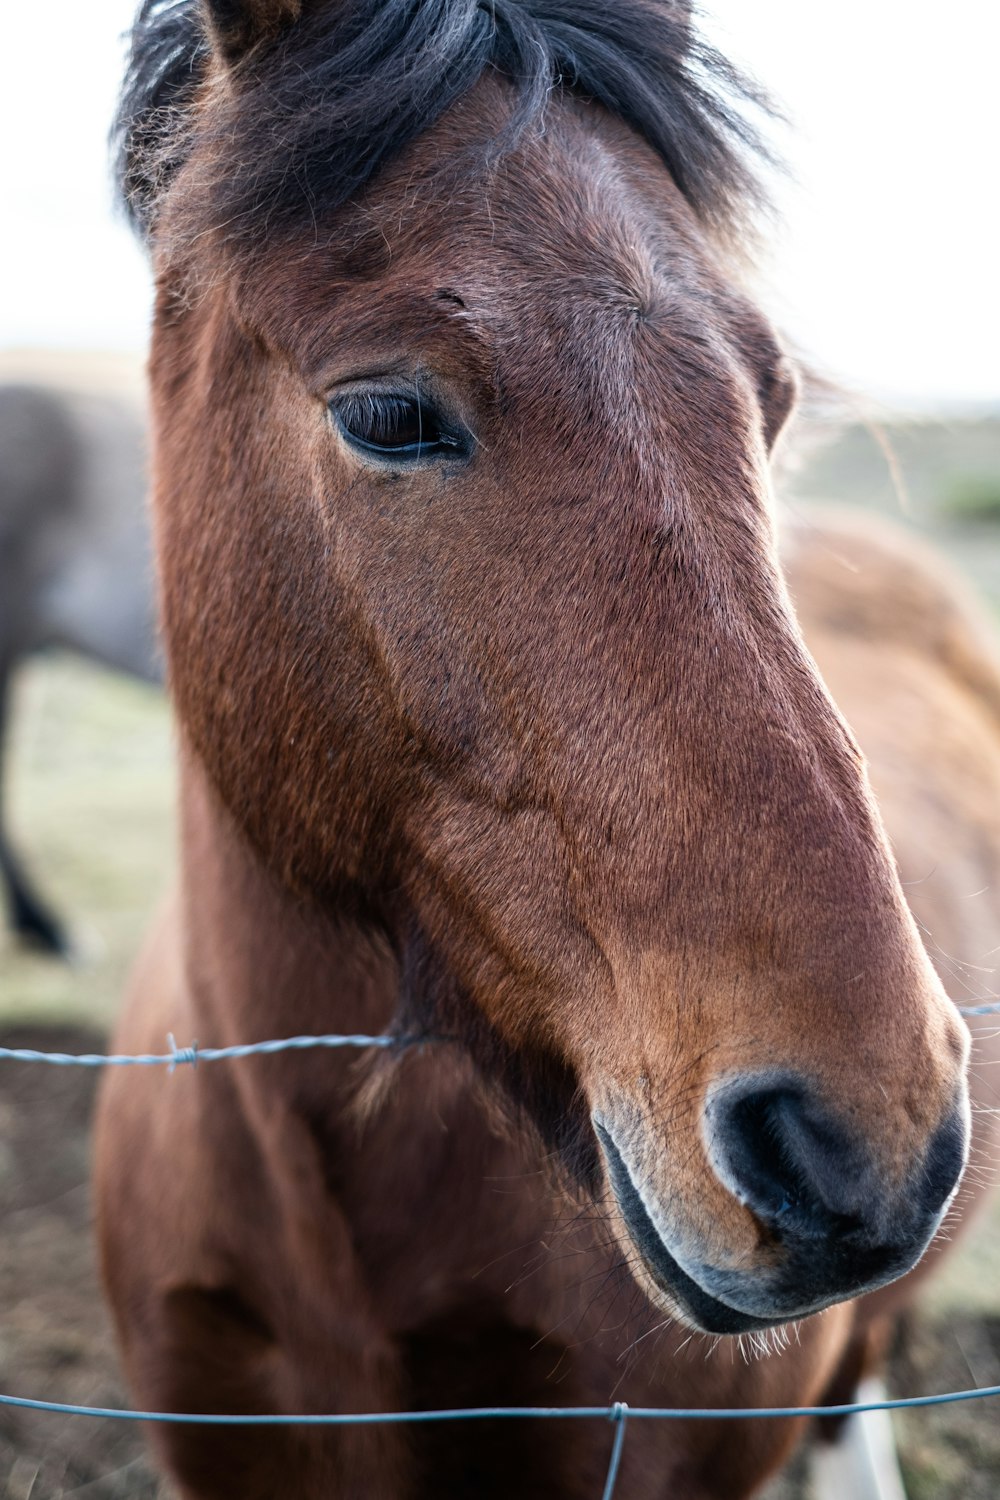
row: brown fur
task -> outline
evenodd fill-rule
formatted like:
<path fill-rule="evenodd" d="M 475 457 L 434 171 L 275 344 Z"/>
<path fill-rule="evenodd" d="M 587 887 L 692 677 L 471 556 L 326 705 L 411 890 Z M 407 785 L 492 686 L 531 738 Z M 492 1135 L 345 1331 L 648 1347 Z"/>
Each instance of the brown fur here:
<path fill-rule="evenodd" d="M 144 1406 L 187 1410 L 322 1411 L 497 1403 L 767 1404 L 816 1400 L 868 1334 L 854 1303 L 803 1320 L 794 1346 L 745 1363 L 732 1342 L 691 1341 L 684 1302 L 654 1276 L 614 1195 L 592 1118 L 604 1121 L 682 1253 L 744 1283 L 778 1319 L 789 1315 L 773 1288 L 791 1252 L 719 1176 L 706 1143 L 705 1103 L 720 1080 L 781 1071 L 804 1077 L 865 1158 L 865 1213 L 888 1222 L 905 1210 L 940 1123 L 960 1106 L 967 1044 L 907 909 L 858 750 L 803 646 L 778 567 L 768 493 L 767 448 L 789 412 L 795 386 L 773 334 L 728 278 L 711 243 L 652 151 L 597 108 L 565 100 L 480 180 L 437 170 L 503 129 L 511 104 L 505 84 L 486 79 L 350 206 L 277 253 L 236 259 L 221 241 L 173 238 L 165 204 L 152 373 L 163 616 L 182 743 L 182 884 L 141 962 L 118 1043 L 139 1050 L 174 1034 L 219 1044 L 308 1031 L 422 1030 L 453 1038 L 407 1052 L 375 1098 L 369 1061 L 339 1053 L 270 1058 L 158 1079 L 109 1078 L 99 1119 L 98 1166 L 105 1271 L 134 1391 Z M 155 1441 L 186 1499 L 595 1494 L 608 1459 L 609 1428 L 555 1424 L 428 1431 L 158 1432 Z M 996 727 L 946 653 L 899 642 L 877 613 L 864 640 L 820 615 L 812 639 L 859 730 L 868 730 L 890 810 L 919 847 L 918 786 L 930 786 L 983 863 L 1000 848 L 977 803 L 1000 764 Z M 622 1464 L 622 1496 L 737 1500 L 782 1461 L 801 1423 L 635 1425 Z M 469 469 L 427 465 L 401 474 L 360 460 L 332 430 L 326 403 L 344 381 L 415 371 L 432 398 L 458 407 L 479 442 Z M 942 770 L 907 759 L 914 737 L 883 724 L 888 678 L 923 663 L 929 724 L 953 705 L 981 726 L 959 805 Z M 830 1238 L 816 1243 L 824 1300 L 850 1295 Z M 195 155 L 173 185 L 178 215 L 200 168 Z M 994 681 L 976 646 L 971 670 Z M 805 546 L 798 567 L 824 572 Z"/>

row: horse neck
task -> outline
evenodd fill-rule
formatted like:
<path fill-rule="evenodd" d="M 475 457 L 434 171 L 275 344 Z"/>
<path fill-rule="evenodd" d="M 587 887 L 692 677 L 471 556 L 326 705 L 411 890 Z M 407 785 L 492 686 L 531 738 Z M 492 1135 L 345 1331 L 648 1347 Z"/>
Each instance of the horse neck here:
<path fill-rule="evenodd" d="M 353 920 L 331 917 L 285 891 L 268 872 L 215 793 L 201 765 L 190 752 L 181 751 L 181 863 L 183 936 L 193 1018 L 203 1042 L 224 1045 L 304 1033 L 345 1032 L 370 1034 L 384 1029 L 394 1013 L 398 988 L 398 967 L 382 935 Z"/>

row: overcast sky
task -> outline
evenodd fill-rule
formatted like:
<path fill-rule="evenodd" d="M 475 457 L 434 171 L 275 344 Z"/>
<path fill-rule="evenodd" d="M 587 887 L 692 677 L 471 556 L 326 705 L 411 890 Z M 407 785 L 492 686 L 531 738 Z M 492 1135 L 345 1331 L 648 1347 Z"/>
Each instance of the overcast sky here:
<path fill-rule="evenodd" d="M 1000 55 L 1000 7 L 995 0 L 954 0 L 946 7 L 903 0 L 709 0 L 713 35 L 783 101 L 796 127 L 781 140 L 796 180 L 780 190 L 784 226 L 773 248 L 765 296 L 780 325 L 822 368 L 879 398 L 922 404 L 1000 401 L 1000 191 L 997 66 Z M 121 38 L 134 10 L 133 0 L 46 0 L 45 4 L 7 6 L 0 58 L 0 346 L 142 348 L 148 317 L 148 281 L 142 257 L 111 213 L 104 140 L 121 70 Z"/>

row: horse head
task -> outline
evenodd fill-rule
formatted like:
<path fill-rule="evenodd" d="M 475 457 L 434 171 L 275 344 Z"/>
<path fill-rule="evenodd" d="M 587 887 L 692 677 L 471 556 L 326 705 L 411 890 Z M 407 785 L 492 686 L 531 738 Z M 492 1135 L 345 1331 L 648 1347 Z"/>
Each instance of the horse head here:
<path fill-rule="evenodd" d="M 656 1303 L 704 1330 L 735 1333 L 798 1317 L 902 1275 L 922 1253 L 954 1192 L 967 1148 L 966 1034 L 929 963 L 906 905 L 859 752 L 803 645 L 776 560 L 768 455 L 794 404 L 795 372 L 734 269 L 734 204 L 745 197 L 738 117 L 708 103 L 684 7 L 525 0 L 417 5 L 394 43 L 375 3 L 210 0 L 200 80 L 188 85 L 185 147 L 131 187 L 148 225 L 159 285 L 153 360 L 158 528 L 166 642 L 183 735 L 260 857 L 282 882 L 324 908 L 379 926 L 400 957 L 400 1028 L 456 1037 L 523 1108 L 572 1177 L 606 1212 L 634 1273 Z"/>

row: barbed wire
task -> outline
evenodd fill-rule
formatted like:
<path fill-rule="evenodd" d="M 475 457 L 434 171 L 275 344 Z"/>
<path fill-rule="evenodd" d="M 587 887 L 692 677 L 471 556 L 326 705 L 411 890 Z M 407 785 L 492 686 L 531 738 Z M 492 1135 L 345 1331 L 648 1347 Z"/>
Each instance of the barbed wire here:
<path fill-rule="evenodd" d="M 186 1047 L 178 1047 L 172 1033 L 167 1035 L 169 1051 L 163 1053 L 131 1054 L 74 1054 L 22 1048 L 0 1047 L 0 1059 L 63 1066 L 102 1067 L 141 1066 L 167 1066 L 171 1073 L 180 1065 L 241 1058 L 315 1048 L 391 1048 L 425 1043 L 429 1038 L 396 1036 L 391 1034 L 367 1035 L 305 1035 L 223 1047 L 201 1047 L 196 1041 Z"/>
<path fill-rule="evenodd" d="M 325 1034 L 297 1036 L 222 1047 L 203 1047 L 196 1041 L 185 1047 L 178 1046 L 172 1033 L 168 1033 L 167 1039 L 169 1050 L 163 1053 L 127 1054 L 106 1054 L 96 1053 L 74 1054 L 33 1049 L 0 1047 L 0 1060 L 67 1066 L 98 1067 L 141 1066 L 167 1066 L 172 1074 L 178 1066 L 272 1054 L 317 1048 L 400 1048 L 454 1039 L 426 1036 L 404 1036 L 392 1034 L 358 1035 Z M 1000 1016 L 1000 1001 L 956 1007 L 963 1015 L 973 1017 Z"/>

